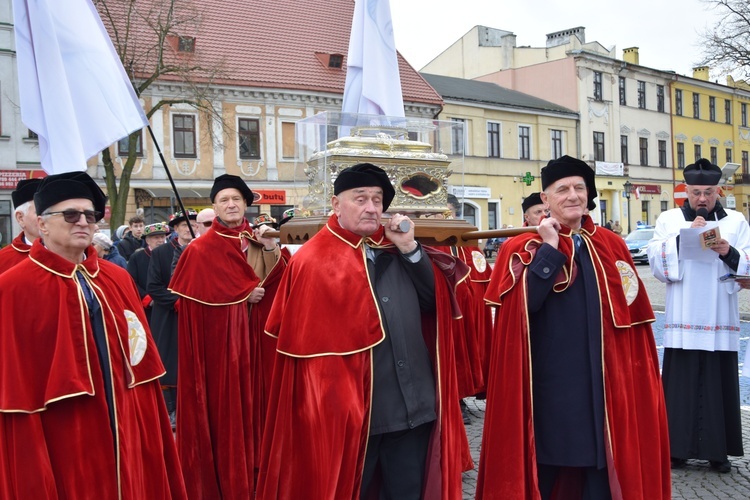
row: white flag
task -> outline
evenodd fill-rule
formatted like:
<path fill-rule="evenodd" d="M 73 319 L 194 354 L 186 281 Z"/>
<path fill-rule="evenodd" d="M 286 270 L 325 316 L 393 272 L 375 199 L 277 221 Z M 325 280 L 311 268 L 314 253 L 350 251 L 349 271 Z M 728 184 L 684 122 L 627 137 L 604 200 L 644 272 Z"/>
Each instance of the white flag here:
<path fill-rule="evenodd" d="M 345 113 L 354 113 L 400 117 L 404 117 L 404 106 L 389 4 L 388 0 L 356 0 L 347 60 L 347 71 L 342 110 Z"/>
<path fill-rule="evenodd" d="M 21 115 L 23 123 L 38 135 L 42 168 L 50 174 L 85 170 L 87 160 L 115 142 L 148 124 L 147 119 L 118 56 L 91 0 L 13 0 Z"/>

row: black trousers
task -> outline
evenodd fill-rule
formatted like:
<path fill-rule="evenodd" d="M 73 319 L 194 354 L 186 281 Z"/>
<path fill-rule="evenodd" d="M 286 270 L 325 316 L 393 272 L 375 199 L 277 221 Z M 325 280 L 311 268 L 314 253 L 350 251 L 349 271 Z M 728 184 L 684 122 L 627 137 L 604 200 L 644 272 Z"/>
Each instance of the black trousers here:
<path fill-rule="evenodd" d="M 365 499 L 377 472 L 379 472 L 381 485 L 379 499 L 400 500 L 420 499 L 425 470 L 425 462 L 433 423 L 429 422 L 413 429 L 370 436 L 368 442 L 363 470 L 361 498 Z"/>
<path fill-rule="evenodd" d="M 592 467 L 571 468 L 540 464 L 537 464 L 538 480 L 539 487 L 542 500 L 546 500 L 550 499 L 556 482 L 561 471 L 565 471 L 566 474 L 578 474 L 582 482 L 581 500 L 607 500 L 611 499 L 611 493 L 608 480 L 608 473 L 607 468 L 599 469 Z M 565 498 L 569 498 L 569 495 L 561 495 Z"/>

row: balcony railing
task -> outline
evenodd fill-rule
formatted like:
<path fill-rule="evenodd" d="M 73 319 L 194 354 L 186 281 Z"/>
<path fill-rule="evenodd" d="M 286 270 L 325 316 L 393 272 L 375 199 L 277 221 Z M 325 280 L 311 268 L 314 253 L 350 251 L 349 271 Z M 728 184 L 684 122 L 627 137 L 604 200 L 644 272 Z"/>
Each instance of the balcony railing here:
<path fill-rule="evenodd" d="M 734 176 L 734 181 L 735 185 L 750 185 L 750 174 L 742 173 L 735 173 Z"/>

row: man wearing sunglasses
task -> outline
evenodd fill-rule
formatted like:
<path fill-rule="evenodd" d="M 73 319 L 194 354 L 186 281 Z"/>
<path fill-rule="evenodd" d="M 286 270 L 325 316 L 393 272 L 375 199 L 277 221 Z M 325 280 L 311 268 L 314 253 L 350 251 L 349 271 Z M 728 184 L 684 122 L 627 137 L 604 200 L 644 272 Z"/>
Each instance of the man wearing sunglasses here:
<path fill-rule="evenodd" d="M 49 176 L 43 180 L 34 196 L 40 233 L 25 260 L 0 276 L 0 427 L 0 498 L 44 498 L 74 496 L 82 498 L 111 498 L 117 491 L 121 498 L 186 498 L 168 417 L 162 401 L 158 378 L 165 372 L 146 322 L 136 287 L 126 270 L 98 258 L 91 242 L 105 208 L 106 197 L 88 173 L 74 172 Z"/>
<path fill-rule="evenodd" d="M 196 220 L 198 227 L 198 234 L 202 235 L 209 230 L 216 216 L 215 211 L 211 208 L 205 208 L 198 212 Z"/>
<path fill-rule="evenodd" d="M 22 231 L 8 246 L 0 250 L 0 274 L 28 257 L 32 242 L 39 236 L 36 211 L 33 200 L 34 194 L 42 179 L 24 179 L 19 181 L 15 189 L 11 194 L 14 207 L 14 216 Z"/>

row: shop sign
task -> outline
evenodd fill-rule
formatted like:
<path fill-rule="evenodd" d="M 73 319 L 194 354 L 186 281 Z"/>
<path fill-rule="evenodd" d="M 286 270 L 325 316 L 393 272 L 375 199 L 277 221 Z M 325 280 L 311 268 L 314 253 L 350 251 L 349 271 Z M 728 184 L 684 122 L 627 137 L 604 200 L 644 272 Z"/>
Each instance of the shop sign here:
<path fill-rule="evenodd" d="M 36 178 L 42 178 L 47 176 L 46 172 L 42 170 L 29 170 L 7 169 L 0 169 L 0 189 L 5 189 L 14 190 L 20 180 Z"/>
<path fill-rule="evenodd" d="M 256 200 L 254 203 L 262 204 L 279 205 L 286 205 L 286 192 L 283 190 L 253 190 L 254 194 L 260 195 L 260 199 Z"/>

